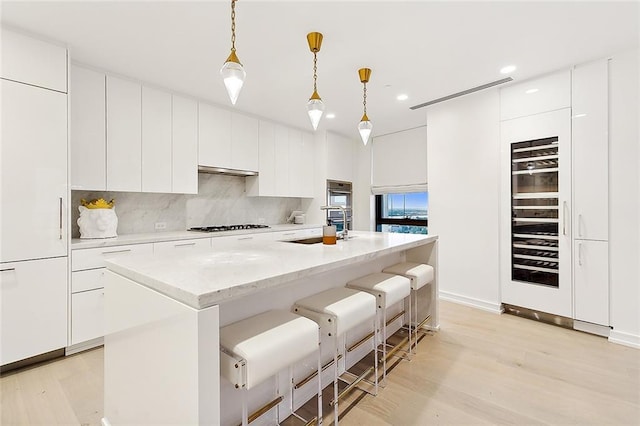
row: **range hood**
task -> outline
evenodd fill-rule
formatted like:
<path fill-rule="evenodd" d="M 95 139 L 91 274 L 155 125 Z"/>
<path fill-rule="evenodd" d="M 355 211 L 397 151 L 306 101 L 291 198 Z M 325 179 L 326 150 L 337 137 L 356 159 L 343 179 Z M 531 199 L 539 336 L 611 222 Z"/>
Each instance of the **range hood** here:
<path fill-rule="evenodd" d="M 227 168 L 208 166 L 198 165 L 198 173 L 219 174 L 234 176 L 239 176 L 243 177 L 250 176 L 257 176 L 258 172 L 255 171 L 241 170 Z"/>

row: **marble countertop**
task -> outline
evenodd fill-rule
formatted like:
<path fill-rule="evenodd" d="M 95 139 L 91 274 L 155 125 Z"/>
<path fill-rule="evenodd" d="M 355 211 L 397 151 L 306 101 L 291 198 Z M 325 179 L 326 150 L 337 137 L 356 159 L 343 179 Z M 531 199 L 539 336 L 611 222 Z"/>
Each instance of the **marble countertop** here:
<path fill-rule="evenodd" d="M 177 231 L 121 235 L 114 238 L 100 239 L 83 239 L 75 238 L 71 240 L 71 250 L 102 247 L 159 242 L 218 237 L 263 233 L 268 232 L 279 232 L 317 228 L 321 228 L 322 224 L 280 224 L 278 225 L 272 225 L 268 228 L 218 232 Z"/>
<path fill-rule="evenodd" d="M 147 255 L 134 255 L 106 260 L 108 269 L 194 308 L 201 309 L 263 289 L 272 288 L 293 280 L 373 259 L 377 257 L 434 242 L 438 236 L 354 231 L 349 235 L 355 237 L 346 242 L 339 240 L 336 245 L 310 244 L 297 244 L 284 241 L 232 241 L 215 249 L 190 252 Z"/>

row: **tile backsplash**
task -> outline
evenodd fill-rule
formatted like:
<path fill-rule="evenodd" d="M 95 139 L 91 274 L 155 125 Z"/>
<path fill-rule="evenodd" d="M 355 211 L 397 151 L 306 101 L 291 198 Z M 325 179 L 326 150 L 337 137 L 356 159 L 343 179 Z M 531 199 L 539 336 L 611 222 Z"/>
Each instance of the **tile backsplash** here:
<path fill-rule="evenodd" d="M 155 223 L 164 222 L 167 228 L 161 231 L 174 231 L 185 230 L 190 227 L 199 226 L 250 223 L 258 223 L 262 218 L 266 224 L 277 224 L 284 223 L 292 210 L 301 210 L 301 198 L 260 197 L 247 197 L 245 193 L 245 178 L 240 177 L 200 173 L 198 177 L 199 181 L 198 195 L 95 191 L 72 191 L 72 238 L 80 237 L 78 223 L 80 199 L 104 198 L 108 201 L 113 198 L 118 219 L 118 235 L 156 232 Z"/>

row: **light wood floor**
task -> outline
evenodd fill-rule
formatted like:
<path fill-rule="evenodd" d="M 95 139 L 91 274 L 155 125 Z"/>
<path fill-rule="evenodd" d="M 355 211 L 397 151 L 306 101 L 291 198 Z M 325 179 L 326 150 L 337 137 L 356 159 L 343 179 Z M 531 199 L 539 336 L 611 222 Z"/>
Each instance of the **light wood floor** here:
<path fill-rule="evenodd" d="M 349 400 L 357 402 L 352 405 L 341 404 L 341 425 L 513 424 L 549 424 L 602 425 L 640 424 L 640 351 L 609 343 L 606 339 L 506 315 L 497 315 L 454 304 L 443 302 L 441 306 L 441 331 L 420 341 L 418 355 L 410 362 L 400 361 L 388 376 L 388 385 L 375 397 L 358 395 L 357 390 Z M 1 406 L 0 424 L 98 425 L 102 415 L 103 349 L 96 349 L 42 365 L 4 374 L 0 379 Z"/>

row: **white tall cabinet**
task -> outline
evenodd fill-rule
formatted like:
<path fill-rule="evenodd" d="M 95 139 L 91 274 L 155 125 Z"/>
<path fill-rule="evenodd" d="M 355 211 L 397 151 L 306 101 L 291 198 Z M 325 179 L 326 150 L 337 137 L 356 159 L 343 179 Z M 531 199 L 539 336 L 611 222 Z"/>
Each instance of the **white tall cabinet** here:
<path fill-rule="evenodd" d="M 172 161 L 171 165 L 172 177 L 172 192 L 179 193 L 197 194 L 198 190 L 198 176 L 197 172 L 198 156 L 198 108 L 197 101 L 176 95 L 172 95 Z"/>
<path fill-rule="evenodd" d="M 0 225 L 0 365 L 5 365 L 30 357 L 65 347 L 67 342 L 67 239 L 68 235 L 67 120 L 67 49 L 2 29 L 2 47 L 0 93 L 1 100 L 0 203 L 2 210 Z"/>
<path fill-rule="evenodd" d="M 608 335 L 609 315 L 609 282 L 608 235 L 608 59 L 575 67 L 573 71 L 572 90 L 573 175 L 573 200 L 574 212 L 573 217 L 574 259 L 573 269 L 574 275 L 574 319 L 587 324 L 577 326 L 588 327 L 592 325 L 603 326 L 599 331 Z"/>

